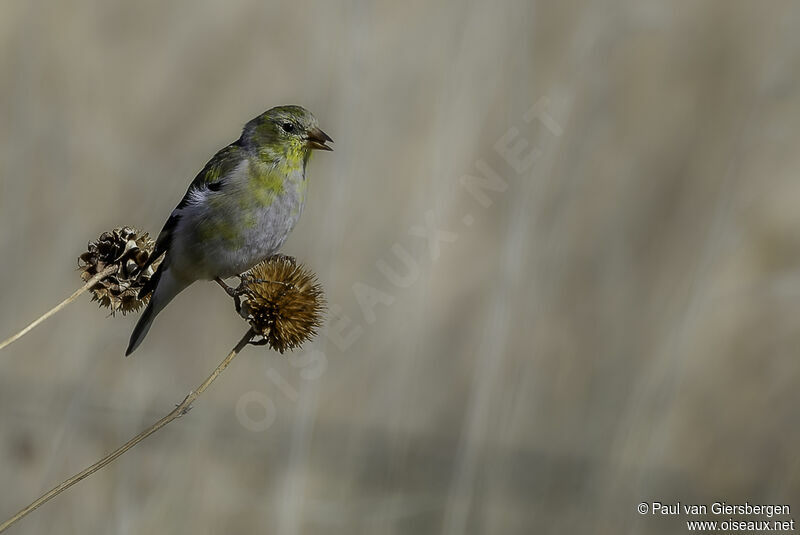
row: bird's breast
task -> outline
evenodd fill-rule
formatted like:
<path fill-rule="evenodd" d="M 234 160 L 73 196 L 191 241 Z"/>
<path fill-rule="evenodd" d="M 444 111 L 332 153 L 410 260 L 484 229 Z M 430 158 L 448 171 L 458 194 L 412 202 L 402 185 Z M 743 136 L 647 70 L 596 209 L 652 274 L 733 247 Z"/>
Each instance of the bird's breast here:
<path fill-rule="evenodd" d="M 232 253 L 240 257 L 236 268 L 243 271 L 275 253 L 280 248 L 299 219 L 305 203 L 305 181 L 302 174 L 293 177 L 291 173 L 281 180 L 271 177 L 255 181 L 250 190 L 249 200 L 243 202 L 243 206 L 238 215 L 242 232 L 242 238 L 238 244 L 233 244 Z"/>
<path fill-rule="evenodd" d="M 278 177 L 271 175 L 254 177 L 248 176 L 246 180 L 238 180 L 217 192 L 210 192 L 205 198 L 203 203 L 187 208 L 181 221 L 176 247 L 183 252 L 175 256 L 180 259 L 180 269 L 195 278 L 229 277 L 242 273 L 278 251 L 299 219 L 305 202 L 305 181 L 301 173 L 297 176 Z"/>

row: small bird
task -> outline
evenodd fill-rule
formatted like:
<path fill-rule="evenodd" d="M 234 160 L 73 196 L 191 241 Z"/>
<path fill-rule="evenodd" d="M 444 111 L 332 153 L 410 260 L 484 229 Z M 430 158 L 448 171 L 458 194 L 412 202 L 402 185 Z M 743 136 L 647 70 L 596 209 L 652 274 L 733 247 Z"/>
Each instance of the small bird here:
<path fill-rule="evenodd" d="M 130 355 L 141 343 L 157 315 L 175 296 L 197 280 L 221 280 L 244 272 L 276 253 L 286 239 L 298 220 L 304 207 L 306 188 L 306 168 L 312 150 L 333 150 L 325 143 L 334 141 L 319 126 L 314 116 L 301 106 L 290 105 L 272 108 L 251 120 L 245 125 L 239 139 L 221 150 L 209 161 L 192 182 L 182 200 L 172 212 L 159 235 L 148 264 L 165 255 L 155 273 L 139 294 L 140 299 L 152 291 L 149 303 L 133 330 L 126 353 Z"/>

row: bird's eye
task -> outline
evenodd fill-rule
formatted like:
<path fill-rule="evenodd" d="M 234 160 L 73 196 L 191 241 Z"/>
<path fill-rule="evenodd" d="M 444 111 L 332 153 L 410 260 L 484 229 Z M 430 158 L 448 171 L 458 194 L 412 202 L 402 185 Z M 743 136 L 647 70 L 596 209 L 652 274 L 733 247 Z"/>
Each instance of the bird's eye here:
<path fill-rule="evenodd" d="M 295 129 L 295 125 L 290 122 L 284 122 L 281 126 L 284 131 L 288 133 L 293 133 Z"/>

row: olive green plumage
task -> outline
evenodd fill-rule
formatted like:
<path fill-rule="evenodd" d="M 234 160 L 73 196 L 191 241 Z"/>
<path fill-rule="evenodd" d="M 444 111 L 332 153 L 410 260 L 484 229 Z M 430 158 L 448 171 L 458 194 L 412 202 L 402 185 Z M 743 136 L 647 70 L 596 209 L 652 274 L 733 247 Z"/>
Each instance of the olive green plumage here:
<path fill-rule="evenodd" d="M 151 300 L 133 332 L 126 354 L 130 354 L 141 342 L 157 314 L 181 291 L 195 281 L 229 277 L 243 272 L 277 252 L 298 220 L 305 203 L 306 169 L 312 150 L 333 150 L 325 144 L 332 139 L 320 129 L 313 115 L 300 106 L 280 106 L 263 113 L 246 124 L 239 139 L 219 151 L 204 167 L 192 182 L 183 198 L 168 219 L 157 239 L 152 259 L 164 257 L 155 274 L 139 295 L 143 296 L 152 292 Z"/>

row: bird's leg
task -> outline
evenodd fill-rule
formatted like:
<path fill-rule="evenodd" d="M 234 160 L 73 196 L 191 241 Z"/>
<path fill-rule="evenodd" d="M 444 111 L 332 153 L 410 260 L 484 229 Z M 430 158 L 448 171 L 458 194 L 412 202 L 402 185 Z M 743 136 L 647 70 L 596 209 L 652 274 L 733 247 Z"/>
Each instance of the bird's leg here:
<path fill-rule="evenodd" d="M 219 277 L 214 278 L 215 283 L 216 282 L 232 297 L 236 295 L 236 289 L 230 286 L 226 283 Z"/>
<path fill-rule="evenodd" d="M 233 299 L 234 303 L 237 313 L 241 314 L 241 308 L 240 291 L 238 288 L 234 288 L 226 284 L 219 276 L 214 279 Z"/>

